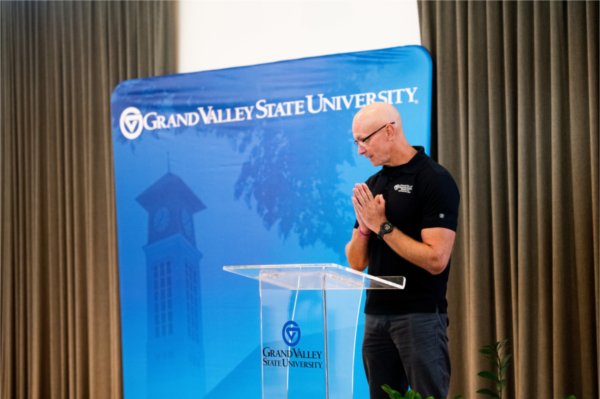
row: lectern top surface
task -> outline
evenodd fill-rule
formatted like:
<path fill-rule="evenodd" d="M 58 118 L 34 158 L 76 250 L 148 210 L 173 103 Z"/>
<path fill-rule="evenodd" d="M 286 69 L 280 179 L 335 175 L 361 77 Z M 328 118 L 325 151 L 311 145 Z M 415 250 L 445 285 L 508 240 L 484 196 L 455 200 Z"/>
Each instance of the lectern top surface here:
<path fill-rule="evenodd" d="M 377 277 L 335 264 L 288 264 L 284 265 L 256 265 L 234 266 L 224 266 L 223 270 L 291 290 L 365 290 L 404 289 L 406 281 L 403 276 L 381 276 Z"/>

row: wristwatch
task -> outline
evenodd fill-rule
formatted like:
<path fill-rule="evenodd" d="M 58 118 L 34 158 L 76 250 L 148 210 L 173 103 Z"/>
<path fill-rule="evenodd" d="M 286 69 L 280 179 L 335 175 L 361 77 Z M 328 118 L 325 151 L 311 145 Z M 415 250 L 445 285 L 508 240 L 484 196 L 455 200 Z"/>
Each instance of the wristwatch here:
<path fill-rule="evenodd" d="M 392 232 L 392 231 L 394 227 L 389 221 L 385 221 L 387 222 L 382 223 L 380 227 L 380 229 L 377 235 L 379 239 L 383 240 L 383 236 L 388 233 Z"/>

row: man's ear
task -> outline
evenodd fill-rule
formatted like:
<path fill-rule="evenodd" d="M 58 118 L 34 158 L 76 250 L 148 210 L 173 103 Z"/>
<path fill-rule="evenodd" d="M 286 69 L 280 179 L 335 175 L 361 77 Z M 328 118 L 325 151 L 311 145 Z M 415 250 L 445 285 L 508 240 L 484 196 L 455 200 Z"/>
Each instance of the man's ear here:
<path fill-rule="evenodd" d="M 396 126 L 392 124 L 388 124 L 386 127 L 386 132 L 385 132 L 387 136 L 388 140 L 389 141 L 391 141 L 393 139 L 394 135 L 394 126 Z"/>

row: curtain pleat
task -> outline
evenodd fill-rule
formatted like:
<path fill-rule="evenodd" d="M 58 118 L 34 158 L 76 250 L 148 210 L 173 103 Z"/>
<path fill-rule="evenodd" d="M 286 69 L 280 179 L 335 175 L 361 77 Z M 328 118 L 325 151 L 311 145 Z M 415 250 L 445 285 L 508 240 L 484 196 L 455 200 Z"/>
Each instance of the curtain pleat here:
<path fill-rule="evenodd" d="M 0 3 L 1 88 L 0 117 L 0 221 L 0 398 L 122 398 L 122 378 L 118 280 L 110 108 L 110 94 L 120 80 L 175 72 L 176 4 L 172 2 L 4 2 Z"/>
<path fill-rule="evenodd" d="M 476 373 L 491 367 L 478 352 L 480 346 L 506 338 L 510 339 L 514 359 L 509 372 L 506 397 L 562 398 L 572 392 L 579 398 L 598 398 L 600 343 L 600 318 L 598 206 L 598 2 L 441 2 L 419 1 L 422 44 L 428 48 L 434 61 L 435 81 L 434 129 L 437 146 L 433 151 L 455 177 L 462 193 L 460 221 L 449 286 L 451 351 L 453 363 L 452 392 L 470 396 L 487 384 Z"/>

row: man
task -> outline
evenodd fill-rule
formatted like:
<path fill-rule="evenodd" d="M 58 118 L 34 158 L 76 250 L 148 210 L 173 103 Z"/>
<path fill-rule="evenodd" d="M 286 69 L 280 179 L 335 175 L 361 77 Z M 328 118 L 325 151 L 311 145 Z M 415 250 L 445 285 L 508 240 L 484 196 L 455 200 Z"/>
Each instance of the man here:
<path fill-rule="evenodd" d="M 352 200 L 357 219 L 350 242 L 346 245 L 346 254 L 351 268 L 361 271 L 368 267 L 369 274 L 377 276 L 406 276 L 405 290 L 368 291 L 365 307 L 365 328 L 363 346 L 363 360 L 371 398 L 388 398 L 380 385 L 387 384 L 400 391 L 406 391 L 409 387 L 425 396 L 430 395 L 440 398 L 447 397 L 450 377 L 450 365 L 446 329 L 448 323 L 446 293 L 450 256 L 454 243 L 457 224 L 459 197 L 457 186 L 449 173 L 424 153 L 422 148 L 411 146 L 405 138 L 399 113 L 391 104 L 373 103 L 360 110 L 354 117 L 352 128 L 359 154 L 368 158 L 374 166 L 382 166 L 381 170 L 369 178 L 365 184 L 355 184 Z"/>

